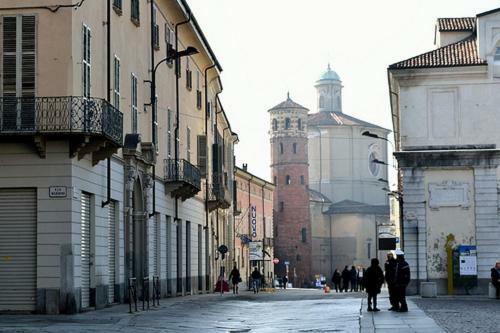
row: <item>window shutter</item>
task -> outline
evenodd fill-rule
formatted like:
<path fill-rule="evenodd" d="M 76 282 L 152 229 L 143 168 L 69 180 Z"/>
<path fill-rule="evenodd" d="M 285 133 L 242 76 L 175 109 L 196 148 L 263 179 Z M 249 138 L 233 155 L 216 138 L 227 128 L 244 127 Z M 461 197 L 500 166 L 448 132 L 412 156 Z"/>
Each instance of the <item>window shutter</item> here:
<path fill-rule="evenodd" d="M 23 16 L 22 19 L 22 97 L 35 97 L 35 16 Z"/>
<path fill-rule="evenodd" d="M 16 81 L 17 57 L 16 53 L 17 35 L 17 21 L 16 17 L 4 17 L 3 24 L 3 70 L 4 72 L 2 85 L 2 89 L 4 97 L 16 97 Z"/>
<path fill-rule="evenodd" d="M 198 154 L 197 163 L 198 167 L 200 170 L 202 177 L 206 177 L 207 171 L 207 140 L 205 135 L 198 135 L 197 138 L 197 150 Z"/>

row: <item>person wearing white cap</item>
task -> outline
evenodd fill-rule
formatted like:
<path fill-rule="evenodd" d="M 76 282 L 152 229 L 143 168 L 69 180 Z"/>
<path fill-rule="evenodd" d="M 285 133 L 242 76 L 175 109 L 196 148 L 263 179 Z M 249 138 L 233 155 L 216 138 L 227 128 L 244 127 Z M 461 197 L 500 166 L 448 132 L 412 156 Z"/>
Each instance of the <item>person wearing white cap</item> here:
<path fill-rule="evenodd" d="M 410 281 L 410 269 L 409 264 L 405 261 L 404 256 L 404 252 L 400 249 L 396 250 L 397 261 L 395 273 L 395 282 L 396 296 L 396 300 L 398 307 L 398 312 L 408 312 L 408 307 L 406 301 L 406 289 Z"/>

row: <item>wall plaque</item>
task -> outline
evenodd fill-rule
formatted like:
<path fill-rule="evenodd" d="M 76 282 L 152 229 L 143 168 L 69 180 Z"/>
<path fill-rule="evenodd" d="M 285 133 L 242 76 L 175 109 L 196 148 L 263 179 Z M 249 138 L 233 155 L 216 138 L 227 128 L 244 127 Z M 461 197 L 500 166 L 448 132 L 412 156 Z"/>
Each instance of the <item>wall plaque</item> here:
<path fill-rule="evenodd" d="M 469 208 L 470 204 L 469 196 L 470 196 L 469 184 L 465 183 L 449 181 L 445 181 L 439 184 L 437 183 L 429 183 L 429 207 L 434 209 L 438 209 L 441 207 L 456 207 Z"/>
<path fill-rule="evenodd" d="M 67 196 L 67 187 L 63 186 L 50 186 L 49 189 L 49 197 L 52 198 L 66 198 Z"/>

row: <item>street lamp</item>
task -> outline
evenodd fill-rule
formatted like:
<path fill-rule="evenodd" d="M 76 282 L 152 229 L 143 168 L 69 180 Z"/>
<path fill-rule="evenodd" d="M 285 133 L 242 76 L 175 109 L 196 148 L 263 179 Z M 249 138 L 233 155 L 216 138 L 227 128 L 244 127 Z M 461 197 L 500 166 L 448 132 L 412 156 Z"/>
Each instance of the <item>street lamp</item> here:
<path fill-rule="evenodd" d="M 151 85 L 151 89 L 150 104 L 152 108 L 152 140 L 156 146 L 157 129 L 156 127 L 157 121 L 157 114 L 156 110 L 157 106 L 156 89 L 156 72 L 159 67 L 162 63 L 177 60 L 183 57 L 193 55 L 199 53 L 195 47 L 189 46 L 185 50 L 179 51 L 171 49 L 167 52 L 167 57 L 166 57 L 158 62 L 153 69 L 152 74 Z M 149 214 L 149 217 L 153 217 L 155 214 L 156 193 L 155 186 L 155 163 L 152 167 L 153 179 L 153 194 L 152 213 Z M 176 91 L 176 104 L 178 104 L 178 91 Z M 178 175 L 178 171 L 176 167 L 176 180 Z M 177 141 L 175 146 L 177 149 Z M 178 157 L 176 153 L 176 160 Z M 177 68 L 175 72 L 178 72 Z M 178 73 L 176 76 L 178 77 Z M 177 213 L 176 216 L 177 219 Z"/>

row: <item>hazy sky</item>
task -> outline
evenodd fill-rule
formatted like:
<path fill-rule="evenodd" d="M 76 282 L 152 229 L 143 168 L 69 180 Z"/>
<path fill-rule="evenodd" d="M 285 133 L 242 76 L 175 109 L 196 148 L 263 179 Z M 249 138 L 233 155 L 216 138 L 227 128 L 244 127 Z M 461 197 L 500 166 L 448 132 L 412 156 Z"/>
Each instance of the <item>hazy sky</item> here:
<path fill-rule="evenodd" d="M 499 0 L 266 0 L 188 0 L 190 5 L 224 70 L 222 74 L 224 89 L 221 98 L 234 131 L 238 133 L 240 141 L 236 149 L 237 166 L 247 162 L 250 171 L 263 178 L 270 180 L 269 117 L 267 110 L 284 100 L 288 90 L 295 101 L 316 113 L 316 96 L 313 84 L 329 63 L 340 76 L 343 82 L 343 112 L 392 130 L 389 103 L 386 70 L 390 64 L 433 49 L 435 18 L 472 16 L 500 6 Z"/>

